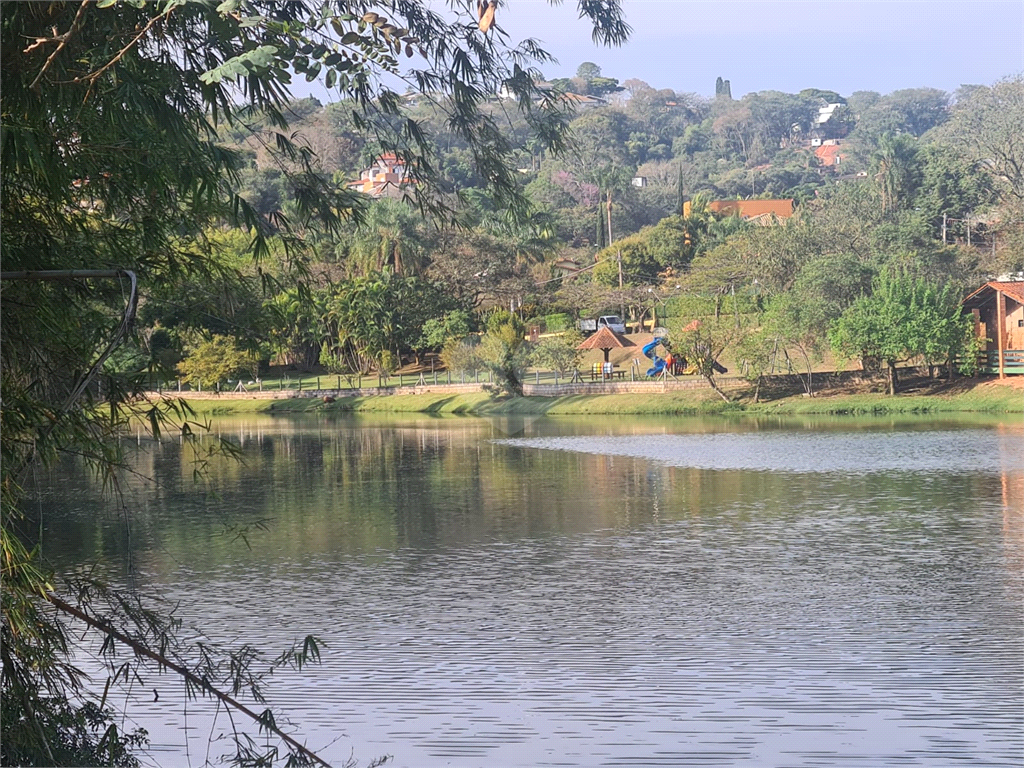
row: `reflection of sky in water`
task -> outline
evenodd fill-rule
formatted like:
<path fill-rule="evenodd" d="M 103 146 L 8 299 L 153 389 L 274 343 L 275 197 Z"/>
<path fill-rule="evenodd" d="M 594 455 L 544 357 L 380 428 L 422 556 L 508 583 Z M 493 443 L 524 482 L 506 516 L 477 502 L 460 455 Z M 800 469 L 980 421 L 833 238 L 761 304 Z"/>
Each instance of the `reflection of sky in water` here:
<path fill-rule="evenodd" d="M 644 459 L 658 462 L 668 466 L 718 470 L 776 471 L 798 473 L 827 472 L 853 474 L 884 472 L 1003 472 L 1024 470 L 1024 437 L 1000 435 L 990 430 L 958 430 L 945 432 L 816 433 L 796 432 L 701 434 L 622 436 L 581 436 L 511 439 L 494 441 L 502 445 Z"/>

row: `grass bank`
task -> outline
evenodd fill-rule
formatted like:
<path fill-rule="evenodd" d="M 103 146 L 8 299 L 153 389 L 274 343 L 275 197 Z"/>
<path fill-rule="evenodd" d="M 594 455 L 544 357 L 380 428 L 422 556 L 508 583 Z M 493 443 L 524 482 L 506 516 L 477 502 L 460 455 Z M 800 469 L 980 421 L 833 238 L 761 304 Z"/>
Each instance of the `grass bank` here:
<path fill-rule="evenodd" d="M 924 387 L 894 397 L 868 392 L 828 391 L 813 397 L 791 396 L 754 404 L 749 393 L 735 392 L 733 402 L 725 403 L 712 391 L 691 391 L 644 394 L 606 394 L 494 399 L 483 393 L 461 394 L 438 393 L 341 398 L 330 404 L 311 398 L 272 400 L 194 400 L 189 403 L 199 414 L 216 415 L 248 413 L 359 412 L 391 412 L 488 415 L 514 414 L 521 415 L 659 415 L 668 414 L 691 415 L 709 414 L 810 415 L 968 413 L 1024 413 L 1024 379 L 1003 382 L 988 380 L 964 380 L 949 384 Z"/>

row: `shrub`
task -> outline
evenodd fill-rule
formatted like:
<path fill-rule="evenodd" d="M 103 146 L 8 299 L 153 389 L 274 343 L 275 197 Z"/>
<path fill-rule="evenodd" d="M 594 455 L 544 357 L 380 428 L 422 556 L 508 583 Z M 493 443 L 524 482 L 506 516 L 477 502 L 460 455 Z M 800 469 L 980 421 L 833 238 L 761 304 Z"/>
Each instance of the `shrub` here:
<path fill-rule="evenodd" d="M 548 314 L 542 318 L 546 331 L 550 333 L 556 333 L 567 330 L 573 327 L 573 319 L 569 314 L 563 313 Z"/>
<path fill-rule="evenodd" d="M 197 382 L 202 386 L 212 387 L 224 380 L 246 371 L 250 365 L 250 357 L 236 347 L 234 339 L 216 334 L 208 341 L 204 341 L 190 349 L 185 359 L 177 365 L 178 372 L 187 380 Z"/>
<path fill-rule="evenodd" d="M 578 369 L 583 352 L 576 347 L 582 342 L 582 336 L 577 330 L 571 330 L 558 336 L 549 337 L 541 340 L 536 347 L 533 354 L 533 361 L 535 365 L 557 371 L 561 376 Z"/>

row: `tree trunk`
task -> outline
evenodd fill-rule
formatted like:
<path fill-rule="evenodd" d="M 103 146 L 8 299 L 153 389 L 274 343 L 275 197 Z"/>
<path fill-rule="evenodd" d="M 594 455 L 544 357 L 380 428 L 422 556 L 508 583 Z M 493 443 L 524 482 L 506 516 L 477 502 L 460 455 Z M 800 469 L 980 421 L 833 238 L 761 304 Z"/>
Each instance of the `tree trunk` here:
<path fill-rule="evenodd" d="M 889 391 L 890 396 L 895 396 L 898 384 L 898 377 L 896 367 L 893 361 L 889 360 L 887 363 L 887 368 Z"/>
<path fill-rule="evenodd" d="M 754 394 L 754 403 L 757 404 L 759 403 L 759 391 L 763 377 L 759 375 L 756 380 Z"/>
<path fill-rule="evenodd" d="M 805 365 L 807 372 L 806 384 L 804 386 L 806 392 L 810 397 L 813 393 L 813 377 L 812 364 L 805 349 L 801 346 L 800 348 L 801 352 L 805 359 Z"/>
<path fill-rule="evenodd" d="M 608 240 L 607 245 L 611 245 L 613 241 L 612 224 L 612 194 L 611 190 L 607 190 L 607 226 Z"/>
<path fill-rule="evenodd" d="M 715 380 L 713 375 L 705 375 L 705 378 L 714 391 L 727 403 L 731 402 L 729 398 L 721 389 L 717 384 Z"/>

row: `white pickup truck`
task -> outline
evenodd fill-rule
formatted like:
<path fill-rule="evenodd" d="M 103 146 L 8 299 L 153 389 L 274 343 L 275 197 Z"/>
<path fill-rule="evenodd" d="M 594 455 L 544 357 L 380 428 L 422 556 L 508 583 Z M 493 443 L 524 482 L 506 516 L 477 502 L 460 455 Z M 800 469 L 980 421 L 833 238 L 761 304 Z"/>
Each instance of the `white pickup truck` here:
<path fill-rule="evenodd" d="M 607 327 L 614 332 L 620 334 L 626 334 L 625 324 L 619 316 L 615 315 L 604 315 L 595 320 L 591 319 L 585 319 L 580 321 L 580 330 L 586 333 L 591 333 L 596 331 L 603 327 Z"/>

